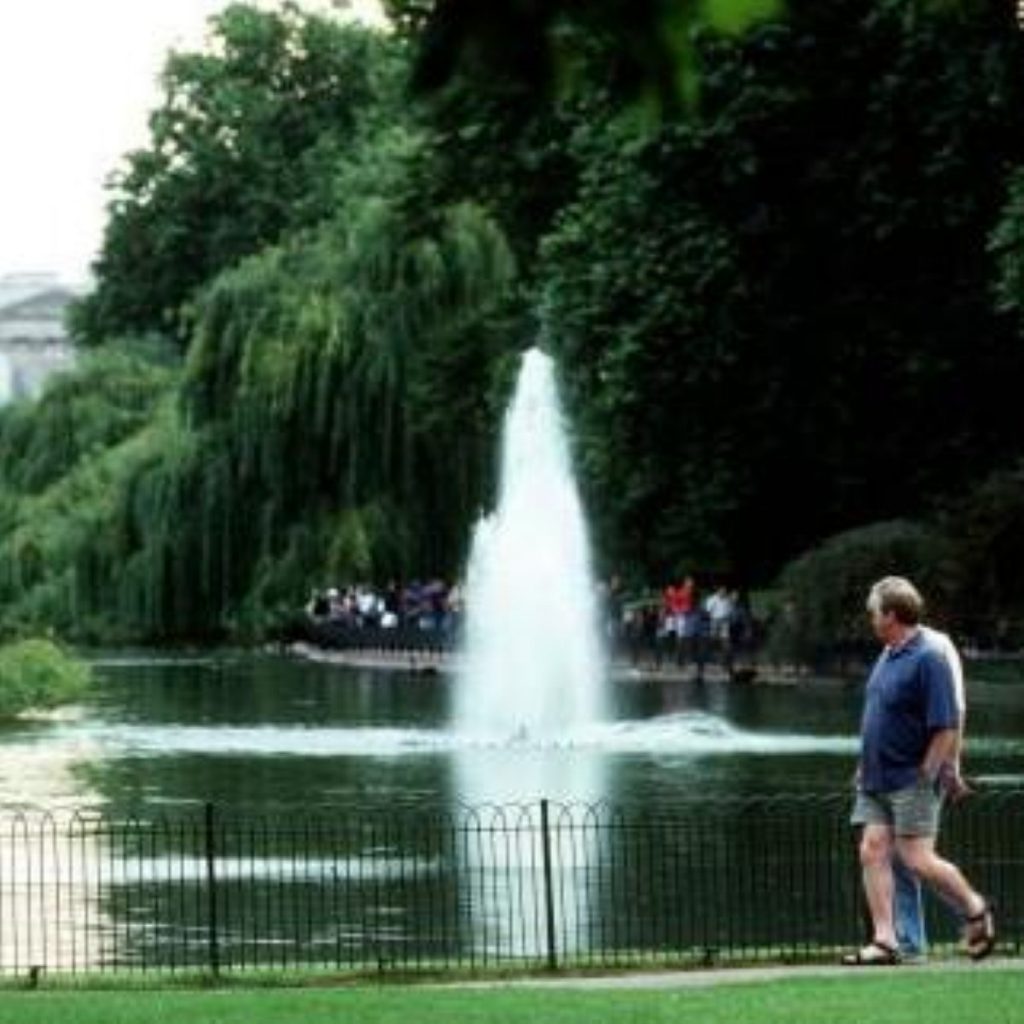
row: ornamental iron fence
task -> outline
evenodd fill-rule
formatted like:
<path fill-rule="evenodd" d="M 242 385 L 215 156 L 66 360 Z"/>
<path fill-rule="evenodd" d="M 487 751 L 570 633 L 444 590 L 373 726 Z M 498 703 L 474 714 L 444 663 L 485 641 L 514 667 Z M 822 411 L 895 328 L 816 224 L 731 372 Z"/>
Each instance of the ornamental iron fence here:
<path fill-rule="evenodd" d="M 491 968 L 808 961 L 826 959 L 863 938 L 863 911 L 848 797 L 836 795 L 782 795 L 777 797 L 679 803 L 671 811 L 548 802 L 508 806 L 458 807 L 447 813 L 243 816 L 207 804 L 198 814 L 178 817 L 18 816 L 0 823 L 0 973 L 206 970 L 215 973 L 253 968 L 400 971 Z M 999 908 L 999 952 L 1019 956 L 1024 938 L 1024 790 L 992 790 L 947 812 L 941 845 Z M 937 900 L 929 908 L 931 933 L 940 946 L 954 941 L 956 923 Z"/>

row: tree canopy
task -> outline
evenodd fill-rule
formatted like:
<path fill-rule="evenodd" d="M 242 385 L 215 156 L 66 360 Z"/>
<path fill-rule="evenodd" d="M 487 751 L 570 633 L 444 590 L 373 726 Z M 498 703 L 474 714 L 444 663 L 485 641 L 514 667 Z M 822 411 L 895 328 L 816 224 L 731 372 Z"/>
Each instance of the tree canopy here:
<path fill-rule="evenodd" d="M 77 306 L 72 327 L 93 353 L 35 404 L 0 409 L 0 630 L 20 632 L 41 621 L 77 638 L 161 640 L 261 632 L 303 602 L 309 587 L 343 579 L 459 575 L 473 519 L 492 495 L 496 429 L 519 351 L 539 340 L 558 357 L 601 568 L 655 583 L 683 571 L 766 583 L 811 549 L 821 554 L 780 578 L 799 582 L 845 558 L 873 567 L 891 551 L 943 550 L 952 587 L 973 588 L 991 604 L 1024 602 L 1011 580 L 1020 555 L 1009 537 L 1024 501 L 1019 469 L 1023 433 L 1005 385 L 1023 372 L 1024 118 L 1021 39 L 1008 10 L 974 0 L 788 0 L 784 8 L 754 0 L 693 4 L 504 0 L 484 8 L 456 0 L 391 0 L 394 31 L 375 31 L 285 5 L 275 11 L 235 3 L 212 21 L 208 46 L 169 57 L 149 140 L 116 173 L 95 290 Z M 955 522 L 968 522 L 976 543 L 957 543 Z"/>
<path fill-rule="evenodd" d="M 321 16 L 305 14 L 293 3 L 269 12 L 235 2 L 210 21 L 209 43 L 203 51 L 172 52 L 162 72 L 163 101 L 149 118 L 150 144 L 127 155 L 111 179 L 109 213 L 101 252 L 95 266 L 97 288 L 77 306 L 75 322 L 79 339 L 94 344 L 119 335 L 157 331 L 185 342 L 188 336 L 180 318 L 181 308 L 204 283 L 242 258 L 280 240 L 286 232 L 319 222 L 335 208 L 336 164 L 357 147 L 369 111 L 390 91 L 398 88 L 395 47 L 373 33 Z"/>

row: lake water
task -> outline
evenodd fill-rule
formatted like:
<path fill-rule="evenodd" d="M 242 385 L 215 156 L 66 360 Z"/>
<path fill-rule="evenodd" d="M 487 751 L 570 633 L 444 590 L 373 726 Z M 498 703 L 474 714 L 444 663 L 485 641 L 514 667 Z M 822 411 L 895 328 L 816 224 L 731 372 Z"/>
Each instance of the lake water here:
<path fill-rule="evenodd" d="M 848 786 L 855 758 L 861 695 L 859 685 L 747 686 L 634 678 L 612 684 L 615 722 L 590 734 L 565 738 L 565 743 L 534 748 L 528 741 L 499 747 L 457 742 L 447 728 L 453 703 L 451 681 L 444 675 L 344 668 L 275 656 L 226 653 L 199 657 L 110 656 L 96 660 L 97 687 L 88 703 L 53 720 L 8 725 L 0 736 L 0 811 L 92 809 L 113 815 L 194 809 L 209 800 L 222 808 L 257 814 L 302 810 L 447 810 L 459 802 L 554 799 L 606 800 L 632 807 L 669 808 L 683 801 L 780 792 L 843 792 Z M 1024 686 L 980 684 L 969 679 L 970 716 L 968 772 L 995 785 L 1020 785 L 1024 734 Z"/>

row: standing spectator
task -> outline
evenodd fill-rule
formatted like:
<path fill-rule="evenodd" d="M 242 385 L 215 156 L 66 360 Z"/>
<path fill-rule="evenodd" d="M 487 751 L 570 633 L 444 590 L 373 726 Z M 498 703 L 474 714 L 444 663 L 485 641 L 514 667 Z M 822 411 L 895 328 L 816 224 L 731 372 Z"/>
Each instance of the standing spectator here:
<path fill-rule="evenodd" d="M 403 625 L 410 626 L 418 626 L 422 602 L 422 588 L 419 580 L 412 580 L 405 588 L 402 595 L 402 617 Z"/>
<path fill-rule="evenodd" d="M 378 606 L 377 597 L 374 591 L 369 585 L 362 584 L 357 587 L 355 595 L 355 602 L 358 626 L 363 627 L 374 627 L 379 623 L 380 613 Z"/>
<path fill-rule="evenodd" d="M 695 606 L 695 585 L 692 577 L 686 576 L 678 586 L 670 584 L 664 591 L 663 602 L 664 635 L 669 638 L 669 644 L 675 646 L 677 664 L 682 664 L 687 647 L 692 647 L 696 633 L 697 617 Z"/>
<path fill-rule="evenodd" d="M 613 574 L 607 582 L 600 580 L 596 586 L 596 600 L 600 631 L 605 639 L 608 649 L 613 656 L 619 653 L 623 632 L 623 597 L 621 584 L 618 577 Z"/>
<path fill-rule="evenodd" d="M 728 669 L 731 665 L 731 629 L 734 612 L 733 600 L 725 586 L 719 586 L 705 602 L 705 610 L 707 614 L 710 640 L 713 647 L 717 647 L 721 651 L 723 664 Z"/>
<path fill-rule="evenodd" d="M 455 581 L 447 593 L 447 613 L 448 631 L 450 635 L 456 636 L 460 634 L 464 610 L 464 594 L 463 587 L 460 581 Z"/>
<path fill-rule="evenodd" d="M 381 616 L 381 624 L 384 629 L 395 629 L 400 625 L 402 610 L 402 598 L 401 591 L 396 581 L 391 580 L 385 588 L 382 596 L 383 602 L 383 610 Z"/>
<path fill-rule="evenodd" d="M 330 604 L 326 594 L 318 589 L 314 589 L 311 593 L 310 600 L 306 607 L 306 611 L 310 618 L 317 620 L 324 619 L 328 617 L 330 610 Z"/>
<path fill-rule="evenodd" d="M 682 586 L 671 583 L 663 591 L 662 609 L 663 631 L 666 636 L 682 636 L 684 601 Z"/>
<path fill-rule="evenodd" d="M 711 636 L 716 639 L 727 639 L 733 611 L 733 601 L 725 586 L 720 586 L 706 599 L 705 608 L 709 616 Z"/>

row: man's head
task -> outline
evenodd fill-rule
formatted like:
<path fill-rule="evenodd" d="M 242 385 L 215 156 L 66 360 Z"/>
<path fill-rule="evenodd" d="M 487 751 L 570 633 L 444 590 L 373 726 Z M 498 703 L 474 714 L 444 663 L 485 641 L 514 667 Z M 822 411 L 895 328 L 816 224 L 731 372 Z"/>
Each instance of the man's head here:
<path fill-rule="evenodd" d="M 923 610 L 923 600 L 919 592 L 909 580 L 896 576 L 888 576 L 875 583 L 870 590 L 866 604 L 874 632 L 881 641 L 887 644 L 897 643 L 919 624 Z"/>

